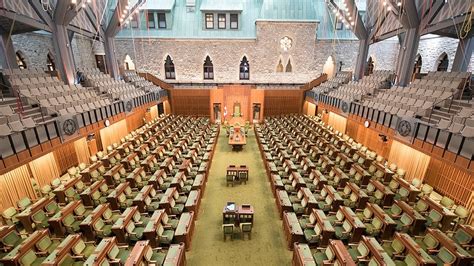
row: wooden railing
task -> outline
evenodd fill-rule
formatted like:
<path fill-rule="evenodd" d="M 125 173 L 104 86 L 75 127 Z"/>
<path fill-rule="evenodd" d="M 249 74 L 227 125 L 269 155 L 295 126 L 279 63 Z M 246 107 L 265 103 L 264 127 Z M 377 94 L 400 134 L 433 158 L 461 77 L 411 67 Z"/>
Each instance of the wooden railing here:
<path fill-rule="evenodd" d="M 302 86 L 301 87 L 302 90 L 309 90 L 317 86 L 326 81 L 327 81 L 328 77 L 327 74 L 323 73 L 319 76 L 319 77 L 307 83 Z"/>
<path fill-rule="evenodd" d="M 160 79 L 154 75 L 149 73 L 141 72 L 137 72 L 139 76 L 143 77 L 147 80 L 158 86 L 159 86 L 164 89 L 168 90 L 173 88 L 173 85 L 170 84 Z"/>

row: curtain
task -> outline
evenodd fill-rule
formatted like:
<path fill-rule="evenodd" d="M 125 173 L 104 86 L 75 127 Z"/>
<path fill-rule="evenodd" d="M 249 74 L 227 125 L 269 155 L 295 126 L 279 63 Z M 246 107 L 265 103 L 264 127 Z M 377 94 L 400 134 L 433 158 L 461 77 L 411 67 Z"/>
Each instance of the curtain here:
<path fill-rule="evenodd" d="M 332 112 L 330 112 L 329 115 L 328 124 L 334 127 L 334 129 L 339 131 L 340 132 L 345 133 L 347 121 L 348 120 L 344 117 L 339 115 Z"/>
<path fill-rule="evenodd" d="M 392 143 L 392 145 L 388 159 L 389 163 L 395 163 L 398 167 L 403 169 L 406 171 L 405 178 L 408 182 L 416 178 L 422 180 L 424 179 L 427 168 L 430 162 L 431 157 L 419 151 L 399 142 L 394 140 Z"/>
<path fill-rule="evenodd" d="M 74 146 L 78 161 L 78 163 L 88 163 L 89 161 L 90 154 L 88 145 L 85 137 L 74 142 Z"/>
<path fill-rule="evenodd" d="M 12 206 L 16 206 L 16 202 L 22 198 L 28 197 L 35 200 L 36 196 L 33 187 L 30 180 L 30 174 L 27 165 L 23 165 L 15 169 L 0 176 L 0 210 L 2 211 Z"/>
<path fill-rule="evenodd" d="M 65 173 L 70 167 L 74 167 L 78 165 L 78 161 L 74 143 L 72 142 L 68 142 L 68 143 L 61 145 L 58 149 L 54 150 L 53 154 L 55 159 L 60 173 Z"/>
<path fill-rule="evenodd" d="M 112 125 L 101 130 L 100 131 L 100 135 L 102 146 L 105 150 L 107 146 L 108 146 L 114 143 L 120 143 L 120 139 L 124 137 L 128 134 L 127 129 L 127 124 L 125 119 L 122 120 L 113 124 Z"/>
<path fill-rule="evenodd" d="M 34 160 L 28 164 L 31 170 L 33 176 L 37 181 L 39 186 L 42 187 L 47 184 L 50 184 L 52 180 L 59 177 L 61 173 L 58 167 L 55 157 L 53 153 L 49 153 L 39 158 Z"/>

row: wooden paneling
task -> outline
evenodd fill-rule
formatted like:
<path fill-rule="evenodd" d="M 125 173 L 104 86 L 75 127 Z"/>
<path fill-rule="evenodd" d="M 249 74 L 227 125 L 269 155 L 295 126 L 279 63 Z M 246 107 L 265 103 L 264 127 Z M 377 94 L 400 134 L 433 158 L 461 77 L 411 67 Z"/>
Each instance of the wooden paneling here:
<path fill-rule="evenodd" d="M 173 114 L 184 115 L 189 115 L 210 116 L 210 89 L 183 89 L 178 89 L 170 90 L 171 106 Z"/>
<path fill-rule="evenodd" d="M 68 168 L 78 165 L 78 160 L 75 149 L 74 142 L 70 142 L 62 145 L 53 152 L 55 158 L 57 163 L 58 168 L 60 173 L 62 173 L 66 172 Z"/>
<path fill-rule="evenodd" d="M 250 92 L 253 86 L 245 85 L 225 85 L 218 87 L 223 89 L 223 104 L 222 108 L 227 107 L 227 112 L 228 112 L 226 120 L 232 120 L 233 115 L 234 111 L 234 104 L 240 104 L 240 111 L 241 115 L 240 119 L 236 119 L 236 121 L 249 121 L 251 112 L 250 96 Z"/>
<path fill-rule="evenodd" d="M 130 115 L 126 117 L 127 129 L 128 132 L 130 132 L 140 127 L 145 124 L 144 123 L 143 118 L 145 117 L 146 109 L 142 108 L 138 109 L 135 109 L 133 113 Z"/>
<path fill-rule="evenodd" d="M 221 121 L 224 121 L 224 91 L 223 89 L 219 89 L 216 87 L 210 90 L 210 104 L 209 106 L 210 110 L 211 122 L 215 122 L 214 115 L 213 105 L 218 103 L 221 104 L 221 118 L 220 116 Z"/>
<path fill-rule="evenodd" d="M 387 158 L 389 154 L 392 141 L 390 137 L 387 142 L 383 142 L 380 136 L 379 137 L 379 132 L 371 128 L 366 128 L 358 122 L 350 119 L 347 119 L 346 134 L 353 138 L 353 139 L 367 147 L 383 157 Z"/>
<path fill-rule="evenodd" d="M 296 114 L 301 113 L 302 106 L 303 102 L 304 91 L 296 89 L 290 90 L 269 89 L 265 90 L 264 111 L 264 115 L 267 116 L 287 114 Z"/>
<path fill-rule="evenodd" d="M 432 157 L 426 173 L 424 181 L 433 187 L 437 191 L 453 199 L 458 203 L 468 207 L 472 212 L 474 209 L 473 195 L 474 187 L 474 178 L 472 174 L 465 170 L 459 168 L 452 164 L 433 158 Z"/>

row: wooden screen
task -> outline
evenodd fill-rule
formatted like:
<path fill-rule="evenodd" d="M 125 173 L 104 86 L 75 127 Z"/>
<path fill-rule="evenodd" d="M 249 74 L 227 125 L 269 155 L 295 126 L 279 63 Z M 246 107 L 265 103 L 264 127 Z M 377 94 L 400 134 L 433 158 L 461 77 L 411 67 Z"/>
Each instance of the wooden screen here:
<path fill-rule="evenodd" d="M 282 89 L 281 90 L 277 89 L 271 90 L 265 90 L 264 107 L 264 116 L 280 115 L 285 114 L 296 114 L 300 113 L 302 108 L 303 102 L 304 91 L 297 89 L 290 89 L 286 90 Z"/>
<path fill-rule="evenodd" d="M 174 89 L 170 91 L 171 105 L 172 110 L 173 114 L 184 115 L 189 115 L 210 116 L 210 89 Z"/>
<path fill-rule="evenodd" d="M 406 170 L 405 180 L 411 181 L 415 178 L 422 180 L 424 179 L 427 168 L 430 162 L 430 156 L 397 141 L 393 141 L 388 159 L 389 163 L 394 163 L 400 168 Z"/>
<path fill-rule="evenodd" d="M 472 174 L 449 163 L 433 158 L 432 158 L 427 169 L 424 182 L 425 182 L 435 188 L 435 190 L 451 198 L 457 202 L 465 206 L 472 211 L 474 203 L 473 200 L 474 182 Z"/>
<path fill-rule="evenodd" d="M 329 115 L 328 121 L 328 125 L 330 125 L 334 127 L 334 129 L 340 132 L 345 133 L 346 129 L 347 122 L 347 118 L 344 117 L 339 115 L 332 112 L 330 112 Z"/>

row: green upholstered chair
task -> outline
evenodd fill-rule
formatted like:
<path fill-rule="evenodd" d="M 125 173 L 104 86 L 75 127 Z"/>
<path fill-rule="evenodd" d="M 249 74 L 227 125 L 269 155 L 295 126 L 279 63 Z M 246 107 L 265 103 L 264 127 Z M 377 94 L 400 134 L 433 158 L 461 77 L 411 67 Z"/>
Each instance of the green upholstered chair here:
<path fill-rule="evenodd" d="M 405 249 L 405 248 L 404 244 L 398 239 L 396 238 L 391 242 L 385 242 L 382 246 L 386 253 L 392 258 L 398 255 L 402 254 Z"/>
<path fill-rule="evenodd" d="M 42 195 L 47 197 L 48 196 L 53 196 L 55 195 L 51 186 L 51 185 L 46 184 L 48 185 L 43 186 L 41 189 L 41 193 Z"/>
<path fill-rule="evenodd" d="M 365 209 L 361 212 L 357 212 L 356 215 L 361 221 L 366 222 L 370 221 L 373 215 L 373 213 L 370 208 L 363 208 Z"/>
<path fill-rule="evenodd" d="M 41 209 L 42 210 L 39 210 L 31 216 L 31 218 L 35 225 L 37 229 L 41 229 L 48 228 L 49 226 L 48 221 L 48 217 L 45 212 Z"/>
<path fill-rule="evenodd" d="M 294 212 L 298 215 L 301 215 L 305 213 L 305 211 L 307 204 L 308 203 L 306 198 L 303 198 L 300 203 L 295 203 L 292 205 L 293 207 Z"/>
<path fill-rule="evenodd" d="M 396 193 L 399 187 L 399 184 L 396 179 L 392 179 L 389 183 L 388 187 L 389 187 L 391 191 L 395 193 L 395 191 Z"/>
<path fill-rule="evenodd" d="M 344 205 L 351 208 L 355 208 L 357 204 L 358 200 L 358 198 L 357 194 L 353 193 L 352 192 L 349 198 L 344 200 Z"/>
<path fill-rule="evenodd" d="M 15 225 L 19 223 L 19 221 L 16 217 L 18 213 L 16 209 L 13 207 L 9 207 L 2 212 L 2 218 L 6 225 Z"/>
<path fill-rule="evenodd" d="M 162 217 L 162 223 L 166 226 L 168 226 L 175 230 L 176 229 L 179 222 L 179 219 L 174 215 L 169 215 L 165 212 Z"/>
<path fill-rule="evenodd" d="M 142 239 L 145 227 L 136 227 L 134 222 L 132 221 L 130 221 L 125 228 L 130 240 L 134 241 L 138 241 Z"/>
<path fill-rule="evenodd" d="M 48 235 L 44 235 L 39 241 L 37 241 L 35 245 L 38 251 L 37 254 L 43 254 L 46 256 L 53 252 L 56 247 L 60 244 L 60 241 L 57 239 L 50 239 L 52 238 Z"/>
<path fill-rule="evenodd" d="M 81 220 L 88 216 L 92 211 L 93 210 L 86 208 L 81 202 L 74 210 L 74 214 L 76 217 L 76 219 Z"/>
<path fill-rule="evenodd" d="M 177 204 L 173 198 L 170 202 L 171 210 L 171 211 L 173 215 L 177 215 L 181 214 L 184 210 L 184 204 Z"/>
<path fill-rule="evenodd" d="M 429 196 L 433 190 L 433 187 L 427 184 L 423 184 L 421 188 L 421 196 Z"/>
<path fill-rule="evenodd" d="M 157 234 L 159 238 L 160 244 L 170 245 L 172 243 L 174 236 L 174 229 L 173 231 L 171 227 L 166 227 L 166 229 L 163 225 L 159 225 L 157 228 Z"/>
<path fill-rule="evenodd" d="M 145 262 L 149 265 L 163 265 L 167 255 L 167 251 L 160 248 L 153 249 L 150 247 L 148 247 L 145 252 L 144 257 Z"/>
<path fill-rule="evenodd" d="M 454 232 L 452 239 L 458 244 L 467 249 L 467 248 L 471 249 L 472 247 L 470 244 L 472 240 L 472 236 L 466 231 L 461 227 Z"/>
<path fill-rule="evenodd" d="M 396 230 L 399 231 L 404 232 L 408 232 L 413 223 L 413 219 L 408 215 L 409 214 L 403 213 L 399 220 L 396 220 L 396 225 L 397 223 Z"/>
<path fill-rule="evenodd" d="M 456 260 L 456 256 L 451 253 L 446 247 L 441 247 L 436 257 L 437 260 L 438 258 L 441 262 L 442 260 L 442 265 L 453 265 Z"/>
<path fill-rule="evenodd" d="M 424 201 L 422 200 L 420 200 L 415 204 L 414 209 L 420 213 L 424 213 L 427 212 L 428 208 L 429 208 L 428 204 Z"/>
<path fill-rule="evenodd" d="M 365 224 L 366 228 L 366 233 L 371 236 L 377 236 L 380 232 L 383 225 L 383 222 L 377 217 L 375 217 L 371 220 L 373 221 L 369 224 Z"/>
<path fill-rule="evenodd" d="M 121 193 L 118 197 L 118 202 L 121 209 L 125 209 L 133 205 L 133 199 L 131 198 L 127 198 L 127 196 L 123 193 Z"/>
<path fill-rule="evenodd" d="M 465 223 L 467 218 L 469 215 L 469 210 L 468 210 L 464 207 L 460 205 L 458 205 L 454 211 L 454 212 L 457 216 L 454 221 L 456 225 L 463 224 Z"/>
<path fill-rule="evenodd" d="M 247 235 L 249 240 L 251 239 L 251 234 L 253 226 L 253 224 L 251 223 L 240 223 L 240 227 L 242 235 L 242 239 L 244 239 L 244 236 Z"/>
<path fill-rule="evenodd" d="M 422 238 L 418 238 L 415 240 L 421 248 L 422 248 L 426 251 L 434 250 L 439 246 L 439 242 L 432 234 L 428 233 L 423 237 Z"/>
<path fill-rule="evenodd" d="M 309 245 L 316 245 L 320 240 L 322 229 L 319 224 L 316 223 L 313 228 L 309 227 L 305 229 L 304 230 L 304 236 L 306 240 Z"/>
<path fill-rule="evenodd" d="M 26 209 L 28 206 L 32 205 L 32 202 L 30 198 L 26 197 L 25 197 L 21 199 L 17 202 L 18 209 L 22 211 Z"/>
<path fill-rule="evenodd" d="M 313 257 L 317 265 L 324 265 L 327 263 L 325 262 L 330 263 L 334 260 L 335 254 L 331 248 L 329 247 L 328 247 L 324 250 L 319 250 L 313 254 Z"/>
<path fill-rule="evenodd" d="M 230 236 L 231 240 L 233 240 L 234 228 L 234 224 L 224 224 L 222 225 L 223 231 L 224 241 L 226 241 L 227 236 Z"/>
<path fill-rule="evenodd" d="M 107 255 L 110 260 L 112 260 L 113 264 L 124 264 L 130 254 L 130 250 L 129 250 L 125 248 L 120 248 L 116 245 L 114 245 L 108 253 Z"/>
<path fill-rule="evenodd" d="M 112 231 L 111 232 L 112 225 L 105 224 L 103 220 L 104 219 L 99 218 L 94 224 L 93 226 L 96 233 L 98 237 L 103 238 L 111 235 Z"/>
<path fill-rule="evenodd" d="M 12 249 L 21 243 L 24 239 L 14 230 L 8 233 L 1 238 L 0 240 L 1 244 L 2 242 L 3 248 L 2 252 L 8 253 Z"/>
<path fill-rule="evenodd" d="M 94 243 L 92 242 L 85 242 L 81 239 L 79 239 L 79 240 L 71 249 L 74 256 L 82 257 L 83 259 L 84 260 L 91 255 L 94 251 L 96 247 Z"/>
<path fill-rule="evenodd" d="M 76 220 L 73 214 L 68 214 L 63 220 L 63 224 L 65 227 L 67 232 L 70 233 L 74 233 L 79 231 L 80 229 L 79 224 L 80 226 L 81 221 L 80 220 Z"/>
<path fill-rule="evenodd" d="M 369 254 L 370 253 L 368 248 L 365 244 L 365 243 L 361 241 L 357 246 L 354 246 L 348 250 L 349 253 L 354 261 L 358 261 L 360 262 L 366 258 Z"/>
<path fill-rule="evenodd" d="M 453 209 L 453 208 L 455 204 L 454 200 L 451 199 L 451 198 L 444 196 L 443 196 L 440 202 L 440 204 L 444 207 L 448 209 Z"/>
<path fill-rule="evenodd" d="M 47 258 L 45 257 L 38 257 L 35 252 L 31 249 L 29 249 L 20 259 L 20 264 L 23 265 L 27 266 L 34 265 L 41 265 L 41 263 Z"/>
<path fill-rule="evenodd" d="M 394 204 L 390 207 L 391 208 L 384 211 L 393 218 L 397 218 L 401 216 L 402 210 L 397 204 Z"/>
<path fill-rule="evenodd" d="M 336 226 L 335 229 L 335 234 L 338 239 L 343 240 L 344 240 L 349 238 L 352 231 L 352 226 L 347 220 L 343 222 L 342 226 Z"/>
<path fill-rule="evenodd" d="M 431 209 L 427 217 L 426 218 L 426 225 L 429 227 L 433 228 L 437 228 L 443 217 L 439 212 L 433 209 Z"/>
<path fill-rule="evenodd" d="M 46 205 L 45 208 L 48 216 L 52 216 L 58 212 L 59 212 L 60 209 L 58 205 L 55 201 L 52 201 Z"/>

